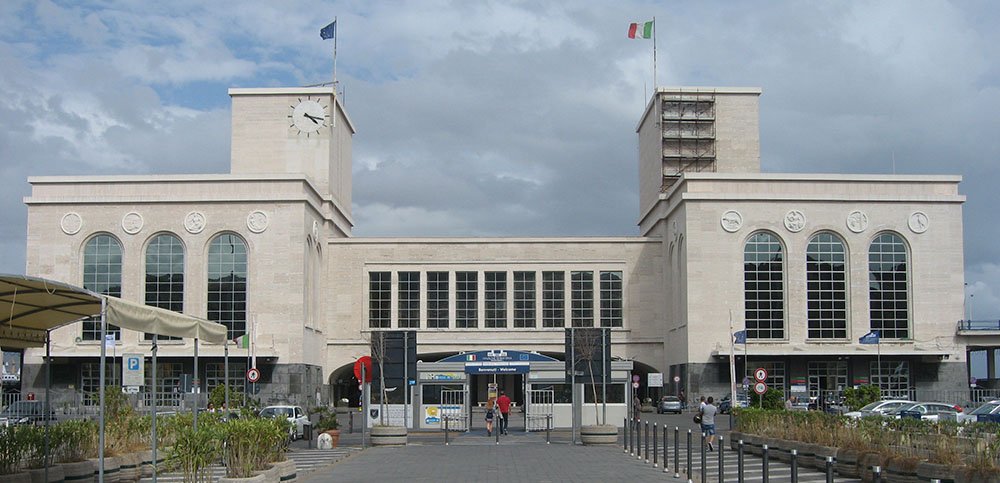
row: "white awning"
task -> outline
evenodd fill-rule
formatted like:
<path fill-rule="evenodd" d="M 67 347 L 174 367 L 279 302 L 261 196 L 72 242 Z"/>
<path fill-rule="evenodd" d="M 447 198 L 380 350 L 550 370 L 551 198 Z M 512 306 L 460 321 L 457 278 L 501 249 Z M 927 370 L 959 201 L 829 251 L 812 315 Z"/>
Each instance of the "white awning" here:
<path fill-rule="evenodd" d="M 108 300 L 106 318 L 108 323 L 133 330 L 167 336 L 194 338 L 220 344 L 225 343 L 227 331 L 224 325 L 191 316 L 95 293 L 82 288 L 46 279 L 19 275 L 0 275 L 0 347 L 11 348 L 44 347 L 46 339 L 46 332 L 91 316 L 100 316 L 102 299 Z"/>

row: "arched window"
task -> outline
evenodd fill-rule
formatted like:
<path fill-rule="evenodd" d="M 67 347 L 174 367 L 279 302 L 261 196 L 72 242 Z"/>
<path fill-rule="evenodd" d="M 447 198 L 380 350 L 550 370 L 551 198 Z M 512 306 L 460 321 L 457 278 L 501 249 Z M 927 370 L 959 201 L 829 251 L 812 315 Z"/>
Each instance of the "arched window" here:
<path fill-rule="evenodd" d="M 247 267 L 247 244 L 236 234 L 222 234 L 214 238 L 210 244 L 208 256 L 208 303 L 207 318 L 227 326 L 229 341 L 246 333 Z"/>
<path fill-rule="evenodd" d="M 869 285 L 870 307 L 870 328 L 874 331 L 880 331 L 881 338 L 894 339 L 910 339 L 909 327 L 908 292 L 908 263 L 907 249 L 902 237 L 893 233 L 882 233 L 875 237 L 869 248 Z"/>
<path fill-rule="evenodd" d="M 111 235 L 101 234 L 90 239 L 86 244 L 84 254 L 83 287 L 88 290 L 102 294 L 117 297 L 121 297 L 122 259 L 122 247 L 118 240 Z M 101 328 L 100 317 L 93 317 L 83 320 L 83 328 L 82 339 L 92 341 L 100 340 Z M 109 323 L 107 329 L 109 335 L 114 335 L 117 341 L 121 339 L 120 328 Z"/>
<path fill-rule="evenodd" d="M 846 251 L 843 241 L 833 233 L 826 232 L 815 235 L 810 241 L 807 248 L 807 291 L 808 313 L 808 339 L 847 339 L 847 292 Z"/>
<path fill-rule="evenodd" d="M 761 232 L 752 235 L 746 243 L 744 250 L 744 276 L 745 320 L 748 339 L 785 339 L 784 318 L 783 252 L 781 244 L 775 235 L 765 232 Z"/>
<path fill-rule="evenodd" d="M 145 304 L 177 312 L 183 312 L 184 306 L 184 247 L 176 236 L 169 234 L 162 234 L 155 237 L 147 247 L 145 255 Z M 158 340 L 176 340 L 180 338 L 159 335 Z M 145 340 L 152 340 L 153 334 L 146 333 Z"/>

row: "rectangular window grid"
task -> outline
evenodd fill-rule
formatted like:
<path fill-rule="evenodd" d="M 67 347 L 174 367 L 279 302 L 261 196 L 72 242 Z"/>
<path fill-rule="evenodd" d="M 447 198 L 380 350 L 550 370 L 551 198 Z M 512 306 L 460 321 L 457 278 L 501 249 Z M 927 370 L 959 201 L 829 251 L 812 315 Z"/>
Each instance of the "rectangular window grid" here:
<path fill-rule="evenodd" d="M 234 391 L 242 392 L 245 386 L 247 367 L 246 361 L 229 360 L 229 385 Z M 216 363 L 206 363 L 205 390 L 209 393 L 217 387 L 225 384 L 225 363 Z"/>
<path fill-rule="evenodd" d="M 899 236 L 892 234 L 882 234 L 871 244 L 869 256 L 870 329 L 880 331 L 880 337 L 888 339 L 909 339 L 909 328 L 907 255 L 905 245 Z"/>
<path fill-rule="evenodd" d="M 369 328 L 390 328 L 391 322 L 391 272 L 369 272 Z"/>
<path fill-rule="evenodd" d="M 478 327 L 478 273 L 466 271 L 464 272 L 456 272 L 456 327 L 461 328 L 474 328 Z"/>
<path fill-rule="evenodd" d="M 157 307 L 176 312 L 183 312 L 184 298 L 184 256 L 183 247 L 179 239 L 171 235 L 158 235 L 147 248 L 145 261 L 146 265 L 145 300 L 146 305 Z M 181 337 L 164 336 L 160 335 L 156 340 L 181 340 Z M 155 334 L 145 333 L 144 340 L 152 340 Z"/>
<path fill-rule="evenodd" d="M 158 362 L 157 367 L 157 405 L 160 407 L 176 407 L 180 406 L 182 396 L 181 389 L 181 376 L 183 373 L 183 363 L 170 363 Z M 152 393 L 148 390 L 151 386 L 152 376 L 152 367 L 151 363 L 146 363 L 144 367 L 145 383 L 143 397 L 147 408 L 151 400 Z M 241 377 L 245 379 L 245 372 Z"/>
<path fill-rule="evenodd" d="M 449 325 L 449 272 L 427 272 L 427 328 L 447 328 Z"/>
<path fill-rule="evenodd" d="M 833 235 L 821 233 L 810 242 L 807 251 L 808 336 L 811 339 L 847 339 L 846 285 L 845 254 L 843 243 Z"/>
<path fill-rule="evenodd" d="M 560 328 L 565 326 L 565 272 L 545 271 L 542 275 L 543 279 L 542 302 L 542 315 L 543 327 L 550 328 Z"/>
<path fill-rule="evenodd" d="M 507 272 L 485 272 L 485 308 L 486 312 L 485 319 L 485 328 L 503 328 L 507 326 Z"/>
<path fill-rule="evenodd" d="M 420 324 L 420 272 L 399 272 L 398 293 L 398 328 L 419 328 Z"/>
<path fill-rule="evenodd" d="M 810 397 L 819 397 L 821 392 L 826 396 L 830 396 L 841 391 L 847 387 L 848 377 L 848 366 L 846 361 L 819 361 L 819 362 L 808 362 L 808 388 Z"/>
<path fill-rule="evenodd" d="M 227 336 L 230 341 L 247 332 L 247 248 L 245 242 L 238 236 L 231 234 L 224 234 L 216 237 L 210 245 L 208 259 L 208 302 L 207 318 L 227 326 Z"/>
<path fill-rule="evenodd" d="M 121 246 L 118 241 L 109 235 L 98 235 L 89 241 L 85 247 L 84 258 L 83 288 L 101 294 L 117 297 L 121 297 L 122 258 Z M 92 317 L 83 320 L 81 339 L 88 341 L 97 341 L 101 339 L 101 322 L 100 317 Z M 117 341 L 121 339 L 120 328 L 112 324 L 107 324 L 107 334 L 114 336 Z"/>
<path fill-rule="evenodd" d="M 84 405 L 89 406 L 99 406 L 100 376 L 100 362 L 85 362 L 80 364 L 81 372 L 81 381 L 80 388 L 84 395 Z M 120 369 L 120 365 L 105 362 L 105 382 L 106 386 L 117 386 L 121 384 L 120 376 L 116 369 Z"/>
<path fill-rule="evenodd" d="M 601 283 L 600 301 L 601 305 L 601 327 L 623 327 L 623 298 L 622 271 L 605 271 L 600 273 Z"/>
<path fill-rule="evenodd" d="M 524 271 L 519 272 L 514 272 L 514 327 L 519 328 L 534 328 L 536 324 L 536 272 Z"/>
<path fill-rule="evenodd" d="M 870 383 L 880 388 L 883 398 L 908 399 L 911 397 L 910 390 L 910 373 L 908 361 L 892 360 L 882 360 L 880 367 L 878 361 L 870 361 Z"/>
<path fill-rule="evenodd" d="M 571 275 L 571 321 L 573 327 L 593 327 L 594 323 L 594 293 L 593 272 L 589 271 L 573 271 Z"/>

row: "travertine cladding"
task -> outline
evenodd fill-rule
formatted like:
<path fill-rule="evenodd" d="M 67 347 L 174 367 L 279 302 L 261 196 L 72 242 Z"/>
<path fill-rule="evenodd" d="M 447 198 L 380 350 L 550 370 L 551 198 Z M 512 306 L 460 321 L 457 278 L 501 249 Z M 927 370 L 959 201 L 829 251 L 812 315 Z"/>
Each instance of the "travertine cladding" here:
<path fill-rule="evenodd" d="M 639 189 L 640 211 L 648 210 L 658 199 L 663 180 L 663 140 L 662 127 L 659 121 L 662 117 L 660 100 L 662 96 L 683 95 L 715 95 L 716 171 L 722 173 L 760 173 L 759 106 L 760 88 L 660 87 L 657 91 L 657 97 L 650 100 L 636 128 L 638 134 L 639 154 Z"/>
<path fill-rule="evenodd" d="M 857 338 L 869 331 L 868 296 L 868 246 L 876 235 L 889 230 L 904 237 L 909 249 L 912 342 L 882 342 L 882 355 L 924 353 L 935 359 L 945 354 L 951 362 L 965 361 L 965 348 L 956 340 L 954 322 L 963 318 L 963 278 L 962 205 L 966 197 L 958 194 L 958 176 L 747 175 L 698 173 L 685 176 L 685 181 L 667 196 L 642 220 L 642 232 L 663 238 L 667 244 L 676 239 L 687 259 L 686 265 L 673 269 L 668 255 L 665 272 L 669 300 L 674 289 L 686 289 L 681 306 L 690 307 L 679 321 L 668 315 L 667 328 L 687 324 L 686 355 L 668 331 L 665 365 L 718 362 L 712 355 L 729 351 L 729 314 L 732 309 L 735 327 L 743 327 L 743 246 L 750 235 L 764 229 L 778 236 L 785 250 L 786 308 L 787 342 L 771 344 L 753 343 L 753 350 L 776 354 L 832 354 L 847 351 L 860 355 L 874 355 L 875 347 L 857 344 Z M 834 232 L 846 242 L 849 260 L 849 333 L 846 341 L 806 342 L 806 319 L 805 252 L 809 239 L 820 231 Z M 802 210 L 809 222 L 801 232 L 791 233 L 784 227 L 783 218 L 790 209 Z M 845 226 L 845 217 L 855 209 L 863 209 L 869 218 L 868 229 L 856 234 Z M 726 210 L 738 210 L 745 220 L 740 230 L 732 234 L 723 229 L 718 219 Z M 931 228 L 918 235 L 907 229 L 908 216 L 916 210 L 928 214 Z M 676 220 L 683 233 L 677 236 L 663 233 L 672 229 Z M 674 271 L 683 284 L 673 284 Z"/>
<path fill-rule="evenodd" d="M 329 370 L 348 364 L 367 351 L 367 309 L 368 271 L 444 271 L 596 270 L 622 270 L 624 280 L 624 328 L 614 331 L 614 355 L 644 361 L 663 360 L 661 323 L 662 275 L 661 242 L 654 238 L 569 238 L 507 239 L 485 238 L 399 239 L 346 239 L 329 242 L 327 273 L 331 296 L 326 301 Z M 541 328 L 541 320 L 534 329 L 514 329 L 509 319 L 505 329 L 485 329 L 481 317 L 478 329 L 456 329 L 453 315 L 449 329 L 419 329 L 418 340 L 421 354 L 500 348 L 563 352 L 564 329 Z M 454 277 L 450 276 L 450 309 L 454 312 Z M 421 314 L 426 316 L 426 297 L 421 295 Z M 421 276 L 422 295 L 426 286 L 426 276 Z M 508 275 L 508 294 L 512 293 L 512 280 Z"/>
<path fill-rule="evenodd" d="M 322 237 L 342 236 L 319 211 L 336 211 L 330 203 L 324 203 L 303 178 L 272 180 L 218 177 L 209 185 L 198 181 L 166 177 L 32 178 L 33 192 L 28 199 L 27 274 L 82 285 L 82 254 L 86 241 L 98 233 L 108 233 L 120 241 L 123 249 L 122 298 L 135 301 L 144 301 L 144 247 L 158 234 L 169 233 L 178 237 L 185 247 L 185 313 L 205 318 L 207 311 L 207 255 L 210 241 L 221 233 L 236 233 L 248 244 L 248 311 L 258 320 L 257 355 L 277 357 L 279 363 L 298 363 L 322 366 L 324 337 L 312 328 L 318 315 L 309 311 L 318 295 L 319 274 L 310 278 L 307 260 L 316 263 L 319 243 L 312 238 L 313 221 L 320 221 Z M 100 347 L 92 342 L 75 343 L 82 327 L 77 324 L 54 331 L 52 352 L 66 356 L 97 355 Z M 142 334 L 125 331 L 117 352 L 148 351 L 148 342 L 142 341 Z M 71 209 L 87 221 L 80 233 L 68 236 L 61 228 L 62 217 Z M 192 341 L 161 343 L 159 356 L 190 356 Z M 258 209 L 268 214 L 268 228 L 263 233 L 253 233 L 247 226 L 247 216 Z M 131 212 L 140 213 L 145 221 L 141 233 L 127 234 L 121 224 L 122 217 Z M 196 210 L 204 215 L 207 223 L 202 231 L 193 234 L 185 228 L 186 215 Z M 203 356 L 221 356 L 224 348 L 203 342 L 198 349 Z"/>
<path fill-rule="evenodd" d="M 320 193 L 332 195 L 343 207 L 346 213 L 350 214 L 352 191 L 351 161 L 353 127 L 340 104 L 335 100 L 332 86 L 309 88 L 293 88 L 229 89 L 232 102 L 231 174 L 244 174 L 300 173 L 310 178 Z M 308 96 L 325 106 L 331 125 L 307 136 L 291 126 L 290 114 L 294 105 Z"/>

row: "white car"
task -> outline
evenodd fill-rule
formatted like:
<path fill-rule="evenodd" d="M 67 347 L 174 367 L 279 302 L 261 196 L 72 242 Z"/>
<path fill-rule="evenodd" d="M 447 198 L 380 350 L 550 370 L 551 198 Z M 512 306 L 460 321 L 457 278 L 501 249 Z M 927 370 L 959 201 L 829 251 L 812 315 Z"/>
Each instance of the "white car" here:
<path fill-rule="evenodd" d="M 284 405 L 279 405 L 275 406 L 270 406 L 263 408 L 260 412 L 261 417 L 271 418 L 284 417 L 291 423 L 290 433 L 289 436 L 291 440 L 301 439 L 304 435 L 304 426 L 309 424 L 308 417 L 301 407 Z"/>
<path fill-rule="evenodd" d="M 956 420 L 956 414 L 962 412 L 962 408 L 956 405 L 952 405 L 943 403 L 927 402 L 921 402 L 900 407 L 886 414 L 886 415 L 897 419 L 904 418 L 909 418 L 920 419 L 930 421 L 939 421 L 941 415 L 945 415 L 952 420 Z"/>
<path fill-rule="evenodd" d="M 980 415 L 995 415 L 1000 414 L 1000 400 L 993 400 L 983 404 L 974 410 L 968 413 L 962 412 L 957 414 L 956 419 L 959 422 L 967 423 L 972 422 L 977 422 Z"/>
<path fill-rule="evenodd" d="M 863 407 L 859 410 L 845 413 L 845 416 L 853 418 L 858 418 L 881 415 L 889 411 L 897 409 L 905 405 L 910 405 L 915 403 L 914 401 L 904 400 L 881 400 L 869 404 Z"/>

